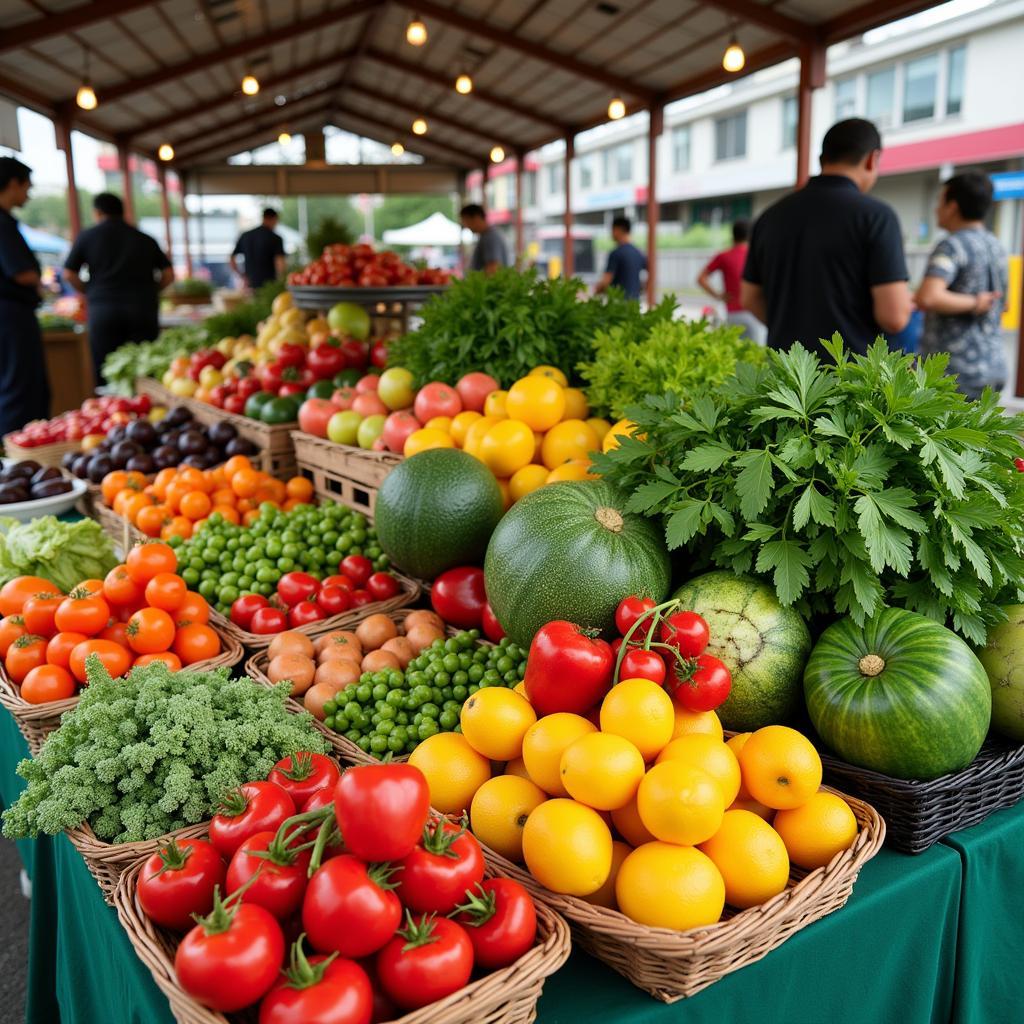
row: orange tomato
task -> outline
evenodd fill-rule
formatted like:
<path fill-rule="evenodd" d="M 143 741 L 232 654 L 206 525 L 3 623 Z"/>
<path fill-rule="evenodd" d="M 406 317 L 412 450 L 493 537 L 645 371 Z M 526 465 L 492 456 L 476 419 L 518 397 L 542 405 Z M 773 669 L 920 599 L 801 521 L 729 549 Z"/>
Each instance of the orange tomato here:
<path fill-rule="evenodd" d="M 113 568 L 106 576 L 103 586 L 103 595 L 110 605 L 119 607 L 141 602 L 143 595 L 143 588 L 131 576 L 126 565 L 122 564 Z"/>
<path fill-rule="evenodd" d="M 104 581 L 99 579 L 87 579 L 79 582 L 74 589 L 88 595 L 94 595 L 103 596 L 104 586 Z"/>
<path fill-rule="evenodd" d="M 55 612 L 54 619 L 56 631 L 68 631 L 84 633 L 88 636 L 94 636 L 105 628 L 111 616 L 110 607 L 102 596 L 77 589 L 61 601 Z"/>
<path fill-rule="evenodd" d="M 135 492 L 128 489 L 124 489 L 117 492 L 111 506 L 114 512 L 119 515 L 124 515 L 124 505 L 127 500 L 133 496 Z"/>
<path fill-rule="evenodd" d="M 219 504 L 235 505 L 237 499 L 233 490 L 229 487 L 223 487 L 214 491 L 209 497 L 211 506 Z"/>
<path fill-rule="evenodd" d="M 183 539 L 189 539 L 193 532 L 193 524 L 191 520 L 182 515 L 176 515 L 161 529 L 160 538 L 165 541 L 174 536 L 179 536 Z"/>
<path fill-rule="evenodd" d="M 148 487 L 148 482 L 147 478 L 143 473 L 136 471 L 128 471 L 126 474 L 126 481 L 124 486 L 133 490 L 142 491 Z"/>
<path fill-rule="evenodd" d="M 181 498 L 180 511 L 182 515 L 191 521 L 197 520 L 207 516 L 212 506 L 211 498 L 204 492 L 196 490 L 188 493 Z"/>
<path fill-rule="evenodd" d="M 148 537 L 158 538 L 162 529 L 173 515 L 168 506 L 161 504 L 156 504 L 141 509 L 135 519 L 135 526 Z"/>
<path fill-rule="evenodd" d="M 47 644 L 46 655 L 46 661 L 50 664 L 56 665 L 66 669 L 69 668 L 69 658 L 74 647 L 88 639 L 87 635 L 76 632 L 59 632 L 53 636 Z"/>
<path fill-rule="evenodd" d="M 146 584 L 145 591 L 145 597 L 149 606 L 162 609 L 166 611 L 174 611 L 181 605 L 187 593 L 187 587 L 182 577 L 174 573 L 159 573 Z"/>
<path fill-rule="evenodd" d="M 194 535 L 197 532 L 208 522 L 208 518 L 205 517 L 195 521 L 192 525 Z"/>
<path fill-rule="evenodd" d="M 235 507 L 228 505 L 216 505 L 211 510 L 210 515 L 219 514 L 223 519 L 236 525 L 240 523 L 241 518 L 238 511 Z"/>
<path fill-rule="evenodd" d="M 40 704 L 52 701 L 67 699 L 73 696 L 76 688 L 75 681 L 67 669 L 56 665 L 44 664 L 37 667 L 28 672 L 21 686 L 21 697 L 30 704 Z"/>
<path fill-rule="evenodd" d="M 209 619 L 209 605 L 201 595 L 192 591 L 187 591 L 183 600 L 174 611 L 173 616 L 176 625 L 179 629 L 190 624 L 206 624 Z"/>
<path fill-rule="evenodd" d="M 128 622 L 128 639 L 131 649 L 139 654 L 157 653 L 168 650 L 175 638 L 175 624 L 168 612 L 158 608 L 143 608 L 132 615 Z"/>
<path fill-rule="evenodd" d="M 155 662 L 161 662 L 167 665 L 171 671 L 178 671 L 183 667 L 180 659 L 177 655 L 170 651 L 165 651 L 140 656 L 134 661 L 133 668 L 146 665 Z"/>
<path fill-rule="evenodd" d="M 312 500 L 314 491 L 312 481 L 300 476 L 296 476 L 288 480 L 285 486 L 288 498 L 308 503 Z"/>
<path fill-rule="evenodd" d="M 185 495 L 191 492 L 194 489 L 186 483 L 176 478 L 167 488 L 164 502 L 171 510 L 175 515 L 180 509 L 180 504 Z"/>
<path fill-rule="evenodd" d="M 35 576 L 20 576 L 10 580 L 0 588 L 0 615 L 7 616 L 20 614 L 26 600 L 35 594 L 41 592 L 60 593 L 60 589 L 53 583 L 43 578 Z"/>
<path fill-rule="evenodd" d="M 166 499 L 168 486 L 177 478 L 177 470 L 170 466 L 159 471 L 154 479 L 153 486 L 154 492 L 162 501 Z"/>
<path fill-rule="evenodd" d="M 206 477 L 201 469 L 191 466 L 187 466 L 179 469 L 179 475 L 178 480 L 190 490 L 199 490 L 205 492 L 212 489 L 210 482 Z"/>
<path fill-rule="evenodd" d="M 264 486 L 270 495 L 269 500 L 279 504 L 286 500 L 288 493 L 285 483 L 275 478 L 270 477 L 265 480 Z"/>
<path fill-rule="evenodd" d="M 42 635 L 47 638 L 52 637 L 57 630 L 54 621 L 54 617 L 57 609 L 65 598 L 55 593 L 43 592 L 32 596 L 25 603 L 22 610 L 22 617 L 26 631 L 32 634 Z"/>
<path fill-rule="evenodd" d="M 123 470 L 114 470 L 106 475 L 103 479 L 101 485 L 101 491 L 103 500 L 108 506 L 112 505 L 114 499 L 119 491 L 125 488 L 127 483 L 128 477 L 127 472 Z"/>
<path fill-rule="evenodd" d="M 129 650 L 130 646 L 128 640 L 128 636 L 126 623 L 121 621 L 112 622 L 98 634 L 98 639 L 110 640 Z"/>
<path fill-rule="evenodd" d="M 244 525 L 248 526 L 257 521 L 261 515 L 258 509 L 250 509 L 244 512 L 243 521 Z"/>
<path fill-rule="evenodd" d="M 160 542 L 148 541 L 134 547 L 128 554 L 125 564 L 130 577 L 137 583 L 145 584 L 159 573 L 174 573 L 177 567 L 177 557 L 172 547 Z"/>
<path fill-rule="evenodd" d="M 113 640 L 95 638 L 86 640 L 79 644 L 72 650 L 69 661 L 70 672 L 79 682 L 86 683 L 86 660 L 90 655 L 95 654 L 111 676 L 115 678 L 123 676 L 130 666 L 132 659 L 131 653 Z"/>
<path fill-rule="evenodd" d="M 174 639 L 173 650 L 181 660 L 183 665 L 189 665 L 215 657 L 220 653 L 221 646 L 219 637 L 212 628 L 204 624 L 192 624 L 184 627 L 178 631 Z"/>
<path fill-rule="evenodd" d="M 263 482 L 261 473 L 251 468 L 241 468 L 230 477 L 231 488 L 238 497 L 245 498 L 253 497 Z"/>
<path fill-rule="evenodd" d="M 147 507 L 157 504 L 157 500 L 155 495 L 151 495 L 140 492 L 136 492 L 123 503 L 123 510 L 121 514 L 131 522 L 135 523 L 141 510 Z"/>
<path fill-rule="evenodd" d="M 205 475 L 211 485 L 211 490 L 223 489 L 227 487 L 227 478 L 222 465 L 213 469 L 205 471 Z"/>
<path fill-rule="evenodd" d="M 13 615 L 0 619 L 0 658 L 4 657 L 12 643 L 27 632 L 22 617 Z"/>
<path fill-rule="evenodd" d="M 20 684 L 32 669 L 45 663 L 47 643 L 42 637 L 27 633 L 14 641 L 9 648 L 5 660 L 6 671 L 13 682 Z"/>
<path fill-rule="evenodd" d="M 220 468 L 223 470 L 226 481 L 230 484 L 237 473 L 242 470 L 252 470 L 252 465 L 250 460 L 247 456 L 241 455 L 237 455 L 229 458 Z"/>

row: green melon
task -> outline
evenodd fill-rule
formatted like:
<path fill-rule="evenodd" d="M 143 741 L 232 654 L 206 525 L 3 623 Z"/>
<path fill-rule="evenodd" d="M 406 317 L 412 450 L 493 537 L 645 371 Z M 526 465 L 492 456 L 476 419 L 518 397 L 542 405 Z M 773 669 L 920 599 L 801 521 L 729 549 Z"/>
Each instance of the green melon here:
<path fill-rule="evenodd" d="M 501 521 L 490 540 L 485 561 L 485 585 L 493 611 L 510 638 L 520 646 L 529 646 L 535 632 L 548 621 L 565 620 L 612 635 L 615 609 L 622 598 L 635 593 L 662 600 L 672 579 L 670 561 L 661 533 L 651 521 L 625 511 L 625 496 L 602 481 L 559 482 L 536 490 L 517 502 Z"/>
<path fill-rule="evenodd" d="M 374 515 L 380 546 L 398 568 L 416 577 L 431 580 L 449 568 L 481 563 L 492 533 L 503 513 L 503 501 L 500 489 L 493 475 L 478 459 L 458 449 L 429 449 L 406 459 L 394 467 L 385 478 L 378 492 Z"/>
<path fill-rule="evenodd" d="M 698 612 L 709 624 L 710 640 L 707 652 L 723 661 L 732 675 L 732 685 L 729 696 L 717 710 L 724 727 L 738 731 L 749 731 L 784 721 L 798 708 L 803 668 L 811 647 L 811 637 L 806 624 L 798 612 L 781 605 L 773 588 L 763 582 L 724 571 L 714 571 L 690 580 L 675 593 L 683 608 Z"/>
<path fill-rule="evenodd" d="M 902 609 L 886 608 L 861 627 L 848 617 L 825 629 L 806 664 L 804 688 L 808 711 L 820 738 L 846 762 L 900 779 L 929 780 L 966 767 L 977 755 L 988 731 L 991 714 L 991 691 L 984 667 L 965 642 L 933 619 Z"/>
<path fill-rule="evenodd" d="M 1004 607 L 1008 620 L 989 630 L 986 646 L 978 652 L 978 656 L 987 673 L 991 685 L 992 699 L 992 727 L 994 731 L 1017 742 L 1024 743 L 1024 639 L 1024 604 Z"/>

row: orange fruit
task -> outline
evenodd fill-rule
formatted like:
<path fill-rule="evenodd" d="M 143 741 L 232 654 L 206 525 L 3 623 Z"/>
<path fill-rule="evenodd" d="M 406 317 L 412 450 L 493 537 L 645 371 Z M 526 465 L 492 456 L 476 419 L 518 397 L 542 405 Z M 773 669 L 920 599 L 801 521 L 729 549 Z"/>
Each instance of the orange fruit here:
<path fill-rule="evenodd" d="M 655 840 L 654 835 L 646 828 L 640 817 L 635 794 L 632 799 L 625 805 L 612 811 L 611 815 L 613 826 L 621 837 L 634 848 Z"/>
<path fill-rule="evenodd" d="M 202 470 L 192 466 L 188 466 L 179 469 L 179 481 L 183 484 L 188 486 L 189 490 L 200 490 L 205 492 L 211 489 L 210 483 L 204 474 Z"/>
<path fill-rule="evenodd" d="M 632 851 L 632 847 L 626 843 L 619 840 L 613 840 L 611 869 L 608 877 L 604 884 L 596 891 L 582 897 L 586 902 L 611 909 L 617 909 L 617 902 L 615 896 L 615 889 L 617 877 L 622 864 Z"/>
<path fill-rule="evenodd" d="M 725 813 L 720 827 L 712 837 L 698 846 L 714 863 L 724 879 L 726 902 L 740 910 L 762 904 L 785 889 L 790 873 L 789 859 L 784 842 L 775 829 L 757 815 L 745 810 L 733 810 Z"/>
<path fill-rule="evenodd" d="M 464 447 L 468 431 L 472 425 L 483 417 L 479 411 L 465 410 L 452 418 L 449 430 L 451 436 L 458 447 Z"/>
<path fill-rule="evenodd" d="M 608 420 L 598 417 L 590 417 L 585 419 L 588 425 L 594 430 L 598 437 L 602 443 L 612 425 Z"/>
<path fill-rule="evenodd" d="M 408 763 L 420 769 L 426 778 L 430 791 L 430 805 L 443 814 L 460 815 L 470 808 L 474 795 L 491 776 L 491 765 L 488 759 L 474 750 L 462 734 L 451 732 L 438 732 L 420 743 L 410 755 Z"/>
<path fill-rule="evenodd" d="M 554 892 L 578 896 L 584 896 L 597 891 L 607 881 L 612 865 L 612 837 L 607 824 L 595 810 L 569 799 L 552 799 L 539 804 L 530 814 L 524 827 L 522 839 L 524 861 L 532 875 L 543 885 Z"/>
<path fill-rule="evenodd" d="M 253 468 L 250 460 L 247 456 L 241 455 L 236 455 L 231 457 L 220 467 L 223 471 L 225 479 L 229 484 L 237 472 L 244 469 L 248 470 Z"/>
<path fill-rule="evenodd" d="M 600 478 L 592 472 L 589 460 L 585 459 L 576 459 L 565 463 L 550 471 L 547 476 L 546 483 L 595 479 Z"/>
<path fill-rule="evenodd" d="M 521 468 L 514 473 L 509 481 L 510 493 L 513 501 L 518 501 L 527 494 L 538 489 L 546 484 L 549 471 L 544 466 L 531 463 Z"/>
<path fill-rule="evenodd" d="M 593 724 L 581 716 L 564 712 L 544 716 L 526 731 L 522 744 L 522 755 L 529 777 L 549 795 L 563 797 L 567 795 L 561 776 L 561 758 L 566 748 L 581 736 L 598 731 Z"/>
<path fill-rule="evenodd" d="M 552 428 L 562 419 L 565 409 L 565 398 L 563 386 L 549 377 L 535 374 L 516 381 L 509 390 L 505 405 L 505 412 L 508 417 L 522 421 L 533 430 L 546 431 Z"/>
<path fill-rule="evenodd" d="M 136 492 L 123 503 L 123 515 L 134 524 L 141 510 L 157 503 L 157 499 L 152 495 L 148 495 L 141 492 Z"/>
<path fill-rule="evenodd" d="M 488 394 L 485 399 L 484 410 L 484 414 L 485 418 L 490 417 L 497 419 L 505 418 L 508 414 L 506 408 L 508 394 L 507 390 L 498 389 Z"/>
<path fill-rule="evenodd" d="M 512 775 L 504 775 L 487 780 L 474 794 L 470 807 L 470 823 L 473 834 L 483 843 L 502 856 L 518 864 L 523 860 L 522 833 L 530 813 L 547 799 L 547 794 L 528 779 Z"/>
<path fill-rule="evenodd" d="M 723 728 L 715 711 L 693 712 L 683 708 L 678 704 L 674 702 L 674 723 L 672 737 L 674 739 L 684 735 L 699 734 L 714 736 L 720 740 L 724 738 Z"/>
<path fill-rule="evenodd" d="M 455 442 L 448 433 L 438 429 L 424 427 L 414 432 L 406 439 L 403 449 L 403 455 L 408 458 L 423 451 L 438 448 L 456 448 Z"/>
<path fill-rule="evenodd" d="M 600 706 L 600 724 L 602 732 L 624 737 L 636 746 L 645 762 L 652 760 L 671 739 L 674 717 L 672 700 L 664 689 L 649 679 L 635 678 L 621 681 L 608 692 Z"/>
<path fill-rule="evenodd" d="M 289 479 L 286 484 L 286 493 L 288 498 L 295 499 L 301 502 L 309 503 L 313 499 L 314 490 L 312 481 L 300 476 L 296 476 Z"/>
<path fill-rule="evenodd" d="M 256 493 L 262 483 L 262 473 L 251 468 L 239 468 L 230 478 L 231 488 L 237 497 L 250 498 Z"/>
<path fill-rule="evenodd" d="M 156 475 L 153 482 L 154 492 L 161 501 L 165 500 L 168 486 L 176 477 L 176 469 L 172 467 L 161 469 Z"/>
<path fill-rule="evenodd" d="M 561 781 L 568 794 L 577 801 L 595 809 L 609 811 L 623 806 L 632 800 L 644 775 L 644 761 L 638 749 L 630 742 L 622 737 L 600 732 L 594 732 L 579 737 L 565 749 L 560 760 Z"/>
<path fill-rule="evenodd" d="M 231 488 L 226 486 L 217 489 L 209 495 L 210 506 L 219 504 L 237 505 L 235 504 L 242 499 L 238 499 Z"/>
<path fill-rule="evenodd" d="M 525 762 L 521 756 L 508 762 L 505 766 L 505 774 L 518 777 L 529 780 L 529 774 L 525 766 Z"/>
<path fill-rule="evenodd" d="M 525 698 L 504 687 L 486 687 L 469 696 L 463 705 L 460 716 L 460 723 L 463 734 L 475 751 L 492 760 L 508 761 L 521 755 L 524 736 L 537 719 L 535 711 Z"/>
<path fill-rule="evenodd" d="M 755 731 L 742 747 L 739 757 L 743 782 L 752 797 L 770 808 L 783 809 L 798 807 L 810 799 L 820 788 L 822 777 L 822 767 L 820 757 L 811 742 L 797 730 L 782 725 L 771 725 Z"/>
<path fill-rule="evenodd" d="M 184 539 L 189 539 L 192 535 L 194 528 L 191 520 L 183 516 L 178 515 L 173 517 L 165 524 L 161 530 L 160 536 L 162 540 L 167 540 L 173 536 L 178 536 Z"/>
<path fill-rule="evenodd" d="M 611 426 L 605 435 L 602 440 L 602 450 L 606 453 L 618 447 L 621 443 L 620 438 L 623 436 L 631 436 L 636 430 L 636 425 L 627 419 L 621 419 Z"/>
<path fill-rule="evenodd" d="M 708 735 L 690 735 L 672 740 L 658 755 L 656 763 L 672 760 L 684 762 L 705 772 L 718 782 L 722 791 L 724 804 L 727 808 L 736 799 L 741 783 L 741 772 L 735 753 L 722 741 Z"/>
<path fill-rule="evenodd" d="M 857 837 L 858 827 L 855 815 L 845 800 L 833 793 L 818 791 L 807 802 L 796 808 L 778 810 L 772 825 L 782 839 L 793 863 L 809 871 L 828 864 L 836 854 L 849 848 Z"/>
<path fill-rule="evenodd" d="M 176 515 L 180 510 L 180 504 L 185 495 L 191 492 L 192 488 L 178 477 L 166 489 L 165 503 Z"/>
<path fill-rule="evenodd" d="M 592 428 L 581 419 L 565 419 L 554 426 L 545 434 L 542 444 L 542 457 L 544 465 L 551 471 L 566 463 L 575 460 L 589 460 L 589 453 L 599 449 L 600 441 Z"/>
<path fill-rule="evenodd" d="M 238 511 L 234 506 L 217 504 L 211 508 L 209 515 L 218 514 L 226 521 L 230 522 L 237 525 L 242 521 Z M 256 511 L 254 518 L 258 518 L 258 511 Z"/>
<path fill-rule="evenodd" d="M 586 421 L 590 414 L 589 406 L 585 394 L 581 389 L 573 387 L 565 387 L 565 394 L 566 404 L 563 421 L 575 419 Z"/>
<path fill-rule="evenodd" d="M 507 478 L 530 463 L 534 452 L 534 439 L 533 432 L 527 424 L 516 419 L 506 419 L 494 425 L 484 436 L 479 445 L 479 457 L 498 478 Z"/>
<path fill-rule="evenodd" d="M 122 470 L 114 470 L 106 475 L 103 479 L 101 485 L 101 491 L 103 500 L 108 506 L 112 505 L 114 499 L 119 491 L 123 490 L 126 486 L 128 477 L 126 471 Z"/>
<path fill-rule="evenodd" d="M 158 504 L 143 508 L 139 511 L 135 521 L 137 528 L 148 537 L 158 537 L 163 527 L 171 517 L 170 509 L 164 505 Z"/>
<path fill-rule="evenodd" d="M 637 807 L 642 824 L 659 840 L 684 845 L 695 845 L 709 839 L 720 827 L 725 807 L 720 785 L 709 774 L 680 761 L 669 760 L 653 766 L 644 777 L 637 792 Z"/>
<path fill-rule="evenodd" d="M 771 823 L 776 812 L 753 798 L 744 785 L 741 778 L 739 789 L 735 798 L 727 810 L 740 809 L 751 811 Z M 731 749 L 738 759 L 740 752 L 752 733 L 738 733 L 726 741 L 726 745 Z"/>
<path fill-rule="evenodd" d="M 554 381 L 564 388 L 568 385 L 568 381 L 564 372 L 557 367 L 546 364 L 542 364 L 531 369 L 528 376 L 542 376 L 550 379 Z"/>
<path fill-rule="evenodd" d="M 180 504 L 180 511 L 183 517 L 193 521 L 206 517 L 212 506 L 211 498 L 203 491 L 196 490 L 189 492 L 182 497 Z"/>

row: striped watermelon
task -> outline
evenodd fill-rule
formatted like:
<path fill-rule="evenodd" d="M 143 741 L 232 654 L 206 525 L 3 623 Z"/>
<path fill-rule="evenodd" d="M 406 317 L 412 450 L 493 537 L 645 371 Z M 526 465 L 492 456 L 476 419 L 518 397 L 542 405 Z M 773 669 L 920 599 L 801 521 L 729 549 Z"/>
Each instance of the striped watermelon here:
<path fill-rule="evenodd" d="M 937 622 L 911 611 L 887 608 L 861 627 L 848 617 L 825 629 L 809 658 L 804 675 L 804 691 L 810 717 L 823 741 L 847 762 L 901 779 L 928 780 L 963 768 L 975 758 L 988 732 L 992 707 L 990 687 L 984 667 L 965 642 Z"/>

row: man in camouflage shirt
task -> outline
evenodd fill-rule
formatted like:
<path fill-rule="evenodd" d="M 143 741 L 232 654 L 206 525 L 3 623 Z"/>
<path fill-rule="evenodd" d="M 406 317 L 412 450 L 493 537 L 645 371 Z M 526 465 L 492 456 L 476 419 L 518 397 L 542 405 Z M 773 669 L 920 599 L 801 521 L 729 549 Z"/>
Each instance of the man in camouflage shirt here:
<path fill-rule="evenodd" d="M 984 221 L 994 199 L 990 177 L 982 172 L 973 170 L 956 175 L 944 183 L 937 208 L 938 225 L 949 233 L 933 250 L 915 302 L 926 315 L 920 350 L 923 354 L 950 353 L 949 372 L 957 374 L 959 390 L 970 398 L 978 398 L 987 385 L 999 392 L 1006 384 L 1007 369 L 1000 322 L 1007 282 L 1007 257 L 997 238 L 986 229 Z"/>

